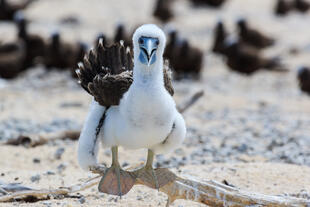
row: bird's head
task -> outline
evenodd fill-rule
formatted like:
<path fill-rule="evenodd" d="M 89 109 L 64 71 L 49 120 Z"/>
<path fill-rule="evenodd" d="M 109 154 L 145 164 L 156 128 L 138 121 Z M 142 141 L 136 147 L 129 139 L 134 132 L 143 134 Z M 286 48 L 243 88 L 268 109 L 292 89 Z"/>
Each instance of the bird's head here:
<path fill-rule="evenodd" d="M 58 30 L 54 30 L 56 31 L 52 31 L 51 35 L 50 39 L 51 37 L 51 45 L 53 49 L 58 49 L 60 45 L 60 34 Z"/>
<path fill-rule="evenodd" d="M 215 28 L 216 28 L 217 31 L 222 32 L 224 31 L 224 26 L 223 21 L 219 20 L 218 21 Z"/>
<path fill-rule="evenodd" d="M 237 24 L 240 31 L 246 31 L 247 29 L 247 23 L 246 19 L 242 17 L 243 18 L 240 18 L 237 20 Z"/>
<path fill-rule="evenodd" d="M 143 65 L 149 68 L 159 62 L 162 62 L 164 50 L 166 42 L 166 38 L 164 33 L 160 28 L 153 24 L 147 24 L 140 26 L 135 32 L 133 36 L 134 53 L 135 63 L 138 63 Z"/>
<path fill-rule="evenodd" d="M 19 11 L 15 12 L 14 16 L 14 20 L 17 25 L 18 29 L 18 36 L 21 38 L 26 38 L 27 34 L 26 29 L 27 22 L 25 17 L 22 11 Z"/>

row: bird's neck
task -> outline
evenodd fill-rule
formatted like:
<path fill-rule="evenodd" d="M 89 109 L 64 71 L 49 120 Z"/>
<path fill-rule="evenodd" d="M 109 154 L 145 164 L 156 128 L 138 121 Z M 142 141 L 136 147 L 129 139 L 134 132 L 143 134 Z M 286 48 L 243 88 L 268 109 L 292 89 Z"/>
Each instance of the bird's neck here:
<path fill-rule="evenodd" d="M 244 35 L 247 34 L 248 30 L 246 26 L 242 26 L 241 28 L 240 26 L 240 33 Z"/>
<path fill-rule="evenodd" d="M 19 38 L 26 39 L 27 35 L 26 26 L 25 24 L 21 24 L 20 23 L 19 28 L 18 34 Z"/>
<path fill-rule="evenodd" d="M 162 57 L 157 59 L 154 64 L 153 64 L 149 66 L 142 64 L 137 60 L 135 60 L 135 63 L 133 73 L 133 84 L 138 86 L 138 85 L 143 87 L 146 86 L 160 87 L 164 87 L 163 72 L 163 59 Z"/>

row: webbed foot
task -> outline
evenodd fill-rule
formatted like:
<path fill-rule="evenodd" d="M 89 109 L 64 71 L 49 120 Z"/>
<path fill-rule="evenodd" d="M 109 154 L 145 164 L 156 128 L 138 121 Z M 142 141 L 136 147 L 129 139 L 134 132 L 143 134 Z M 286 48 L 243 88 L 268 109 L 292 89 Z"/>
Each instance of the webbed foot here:
<path fill-rule="evenodd" d="M 136 175 L 137 179 L 140 179 L 141 181 L 142 182 L 151 188 L 158 189 L 164 186 L 169 183 L 174 181 L 176 178 L 175 174 L 171 173 L 168 169 L 164 168 L 160 168 L 156 169 L 149 167 L 146 166 L 142 168 L 132 172 L 132 173 Z"/>
<path fill-rule="evenodd" d="M 107 169 L 102 177 L 98 186 L 98 190 L 101 192 L 113 195 L 117 195 L 121 197 L 123 195 L 127 194 L 131 189 L 135 183 L 136 179 L 132 174 L 133 173 L 122 170 L 119 166 L 114 166 L 112 165 L 111 167 Z"/>

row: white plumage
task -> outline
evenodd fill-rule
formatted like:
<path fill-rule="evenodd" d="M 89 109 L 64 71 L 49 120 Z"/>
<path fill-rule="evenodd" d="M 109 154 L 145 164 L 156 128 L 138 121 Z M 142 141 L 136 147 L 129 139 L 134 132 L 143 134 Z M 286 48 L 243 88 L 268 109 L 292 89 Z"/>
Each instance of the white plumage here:
<path fill-rule="evenodd" d="M 185 137 L 186 131 L 185 123 L 181 114 L 177 111 L 174 100 L 164 87 L 163 72 L 163 56 L 166 40 L 164 33 L 156 25 L 148 24 L 140 27 L 136 30 L 133 36 L 134 54 L 133 82 L 129 89 L 122 98 L 118 106 L 112 106 L 107 109 L 93 100 L 79 140 L 78 155 L 78 160 L 81 167 L 86 170 L 98 164 L 96 159 L 98 146 L 98 141 L 102 142 L 103 147 L 107 147 L 120 146 L 131 149 L 147 148 L 151 150 L 155 153 L 166 153 L 173 150 L 181 144 Z M 149 56 L 145 56 L 149 60 L 148 64 L 144 64 L 139 58 L 139 54 L 141 55 L 140 37 L 155 38 L 160 41 L 155 51 L 155 60 L 153 64 L 150 63 Z M 104 112 L 105 116 L 104 122 L 97 137 L 96 134 L 96 128 Z"/>

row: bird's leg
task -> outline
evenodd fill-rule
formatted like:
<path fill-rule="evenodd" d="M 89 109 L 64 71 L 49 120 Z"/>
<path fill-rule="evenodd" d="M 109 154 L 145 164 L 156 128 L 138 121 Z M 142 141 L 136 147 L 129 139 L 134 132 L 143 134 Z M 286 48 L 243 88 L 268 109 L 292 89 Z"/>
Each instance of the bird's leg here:
<path fill-rule="evenodd" d="M 111 168 L 114 169 L 114 170 L 116 174 L 117 180 L 117 184 L 119 195 L 120 196 L 122 195 L 120 179 L 120 165 L 118 159 L 118 147 L 112 147 L 112 164 Z"/>
<path fill-rule="evenodd" d="M 144 181 L 148 186 L 152 188 L 159 189 L 159 183 L 157 177 L 156 171 L 153 167 L 154 153 L 153 151 L 149 149 L 148 151 L 147 160 L 145 166 L 139 169 L 134 172 L 137 177 L 138 178 Z"/>
<path fill-rule="evenodd" d="M 131 189 L 135 182 L 135 178 L 132 176 L 130 172 L 125 171 L 121 169 L 118 159 L 118 148 L 119 147 L 116 146 L 112 147 L 112 163 L 111 167 L 107 169 L 100 182 L 98 187 L 99 191 L 104 193 L 121 196 L 126 194 Z"/>
<path fill-rule="evenodd" d="M 145 170 L 148 171 L 150 171 L 152 175 L 154 182 L 156 190 L 157 189 L 159 189 L 159 186 L 157 176 L 155 171 L 153 167 L 154 153 L 152 150 L 148 149 L 147 161 L 145 166 Z"/>
<path fill-rule="evenodd" d="M 138 182 L 141 182 L 148 186 L 152 188 L 158 189 L 169 183 L 174 181 L 176 178 L 175 174 L 170 171 L 166 168 L 160 168 L 154 169 L 153 167 L 154 153 L 153 151 L 149 149 L 148 152 L 147 160 L 145 166 L 132 172 L 132 174 L 136 176 L 138 180 Z"/>

